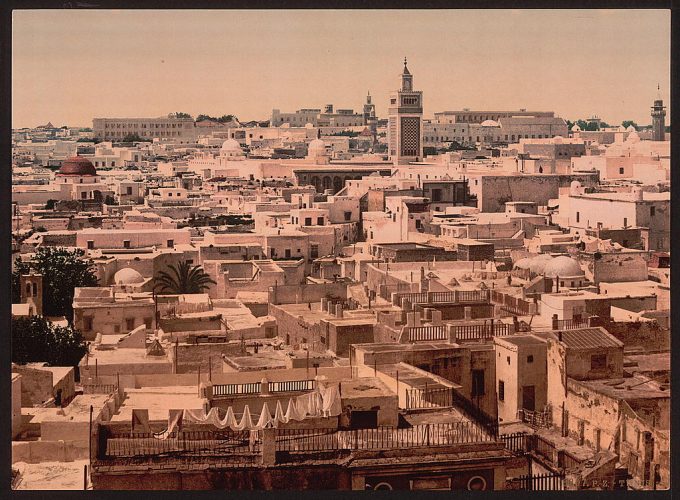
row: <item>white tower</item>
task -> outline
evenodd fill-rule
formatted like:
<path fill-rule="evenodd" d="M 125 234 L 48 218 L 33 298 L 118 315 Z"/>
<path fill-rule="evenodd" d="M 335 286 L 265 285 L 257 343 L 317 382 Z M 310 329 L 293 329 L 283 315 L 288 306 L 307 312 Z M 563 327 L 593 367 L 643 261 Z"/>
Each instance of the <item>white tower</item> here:
<path fill-rule="evenodd" d="M 405 57 L 403 71 L 401 77 L 401 89 L 391 93 L 388 111 L 388 155 L 395 165 L 402 165 L 410 162 L 422 160 L 423 156 L 422 97 L 422 91 L 413 91 L 413 78 L 407 67 L 407 62 Z"/>

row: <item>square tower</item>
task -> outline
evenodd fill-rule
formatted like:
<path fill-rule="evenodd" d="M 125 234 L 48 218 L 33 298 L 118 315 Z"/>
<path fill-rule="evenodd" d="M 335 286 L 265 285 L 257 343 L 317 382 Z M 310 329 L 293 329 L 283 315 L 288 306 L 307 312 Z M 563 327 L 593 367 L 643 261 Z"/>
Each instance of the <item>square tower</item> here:
<path fill-rule="evenodd" d="M 417 161 L 421 161 L 423 157 L 422 91 L 413 91 L 413 78 L 407 67 L 407 63 L 405 58 L 403 72 L 401 76 L 401 89 L 391 93 L 388 111 L 388 155 L 395 165 L 402 165 Z"/>

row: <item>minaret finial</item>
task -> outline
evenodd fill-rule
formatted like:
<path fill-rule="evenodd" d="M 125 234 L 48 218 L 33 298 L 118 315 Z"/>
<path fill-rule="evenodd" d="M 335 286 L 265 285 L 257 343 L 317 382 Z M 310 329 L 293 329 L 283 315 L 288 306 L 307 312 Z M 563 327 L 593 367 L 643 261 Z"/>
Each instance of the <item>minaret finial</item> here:
<path fill-rule="evenodd" d="M 408 65 L 407 64 L 407 59 L 408 58 L 404 57 L 404 66 Z"/>

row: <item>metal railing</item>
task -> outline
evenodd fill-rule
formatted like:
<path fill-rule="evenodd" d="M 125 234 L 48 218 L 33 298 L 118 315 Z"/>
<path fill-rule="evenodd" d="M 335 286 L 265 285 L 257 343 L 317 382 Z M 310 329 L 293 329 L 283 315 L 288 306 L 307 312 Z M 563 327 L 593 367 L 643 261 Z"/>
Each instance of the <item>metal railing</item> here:
<path fill-rule="evenodd" d="M 564 490 L 564 474 L 552 473 L 546 473 L 544 474 L 524 475 L 510 480 L 509 489 L 533 491 L 560 491 Z"/>
<path fill-rule="evenodd" d="M 496 442 L 496 438 L 490 434 L 481 426 L 473 422 L 454 422 L 450 423 L 422 424 L 407 428 L 383 427 L 347 430 L 319 429 L 277 429 L 276 451 L 314 451 L 392 449 L 422 447 L 447 446 L 459 444 Z"/>
<path fill-rule="evenodd" d="M 100 427 L 100 441 L 98 457 L 103 460 L 119 458 L 144 457 L 154 457 L 164 455 L 177 455 L 195 457 L 205 456 L 210 457 L 236 456 L 260 453 L 260 443 L 257 432 L 245 431 L 218 430 L 195 431 L 175 431 L 162 438 L 160 433 L 115 433 L 105 427 Z"/>
<path fill-rule="evenodd" d="M 516 455 L 522 455 L 526 454 L 529 450 L 530 442 L 530 437 L 527 433 L 523 432 L 516 432 L 518 433 L 504 434 L 499 435 L 499 439 L 501 439 L 505 444 L 507 449 L 512 452 Z"/>
<path fill-rule="evenodd" d="M 590 326 L 590 322 L 588 318 L 583 318 L 581 319 L 553 320 L 552 328 L 555 330 L 571 330 L 581 328 L 586 328 Z"/>
<path fill-rule="evenodd" d="M 412 389 L 406 389 L 406 409 L 417 409 L 439 407 L 449 407 L 453 406 L 453 398 L 452 389 L 447 387 L 443 388 L 423 389 L 414 388 Z"/>

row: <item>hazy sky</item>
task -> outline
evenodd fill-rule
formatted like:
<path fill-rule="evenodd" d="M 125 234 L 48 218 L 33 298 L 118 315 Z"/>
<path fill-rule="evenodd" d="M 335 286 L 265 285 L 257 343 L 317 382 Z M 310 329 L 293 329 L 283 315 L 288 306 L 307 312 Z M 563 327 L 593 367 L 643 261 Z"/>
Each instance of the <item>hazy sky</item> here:
<path fill-rule="evenodd" d="M 215 115 L 234 114 L 242 120 L 270 118 L 272 107 L 287 111 L 333 103 L 336 107 L 360 110 L 369 89 L 380 117 L 385 117 L 389 92 L 398 87 L 403 58 L 408 57 L 415 88 L 424 92 L 425 118 L 438 111 L 466 108 L 494 110 L 553 110 L 566 119 L 584 118 L 595 113 L 613 125 L 630 118 L 641 124 L 650 124 L 649 110 L 660 83 L 662 99 L 669 105 L 670 67 L 670 11 L 650 10 L 531 10 L 247 11 L 112 11 L 45 10 L 13 12 L 13 127 L 34 126 L 51 121 L 54 125 L 91 126 L 93 117 L 154 117 L 177 111 Z"/>

